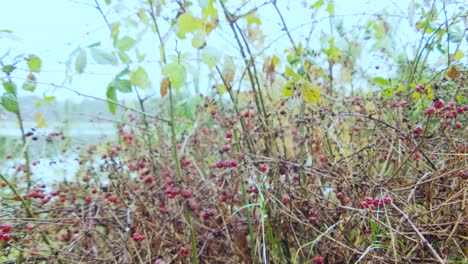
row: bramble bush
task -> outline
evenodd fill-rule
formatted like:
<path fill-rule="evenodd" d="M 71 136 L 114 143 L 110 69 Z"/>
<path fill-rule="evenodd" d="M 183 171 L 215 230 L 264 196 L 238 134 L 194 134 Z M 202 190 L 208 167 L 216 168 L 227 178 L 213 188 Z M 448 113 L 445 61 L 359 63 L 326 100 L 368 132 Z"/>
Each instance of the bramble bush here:
<path fill-rule="evenodd" d="M 234 1 L 141 1 L 136 13 L 113 22 L 105 16 L 106 10 L 121 10 L 122 2 L 106 0 L 106 6 L 96 5 L 109 27 L 112 49 L 105 49 L 96 43 L 78 48 L 70 55 L 67 73 L 84 74 L 89 60 L 122 68 L 103 93 L 110 112 L 122 116 L 116 124 L 117 140 L 76 147 L 62 143 L 68 136 L 61 130 L 43 137 L 25 129 L 16 84 L 23 81 L 22 89 L 33 92 L 40 81 L 41 60 L 36 54 L 1 58 L 4 93 L 1 98 L 2 107 L 16 117 L 22 133 L 20 151 L 8 154 L 5 161 L 21 156 L 12 175 L 1 174 L 0 250 L 3 262 L 72 263 L 435 263 L 462 263 L 468 259 L 466 113 L 468 109 L 466 94 L 466 9 L 462 2 L 416 1 L 406 17 L 416 38 L 410 49 L 400 50 L 395 16 L 384 14 L 359 14 L 368 21 L 351 29 L 343 25 L 332 1 L 320 0 L 302 7 L 313 19 L 300 28 L 311 28 L 308 37 L 300 38 L 288 24 L 287 4 L 274 0 L 255 6 L 251 3 L 240 5 Z M 36 164 L 27 149 L 32 140 L 47 141 L 52 145 L 78 155 L 79 170 L 70 181 L 59 181 L 49 186 L 35 182 L 31 172 Z M 160 99 L 147 100 L 139 93 L 151 86 L 151 75 L 140 47 L 148 40 L 159 53 Z M 265 29 L 263 11 L 279 25 L 280 38 L 263 35 Z M 135 107 L 118 100 L 119 95 L 133 92 L 138 99 Z M 314 26 L 328 22 L 332 32 L 315 37 Z M 214 41 L 221 35 L 234 47 L 231 55 Z M 289 43 L 283 53 L 268 53 L 281 38 Z M 12 75 L 21 64 L 30 69 L 24 80 Z M 378 56 L 379 65 L 361 65 L 366 56 Z M 211 80 L 210 89 L 199 90 L 205 75 Z M 40 103 L 53 103 L 53 96 L 45 96 Z M 70 89 L 62 84 L 55 88 Z"/>

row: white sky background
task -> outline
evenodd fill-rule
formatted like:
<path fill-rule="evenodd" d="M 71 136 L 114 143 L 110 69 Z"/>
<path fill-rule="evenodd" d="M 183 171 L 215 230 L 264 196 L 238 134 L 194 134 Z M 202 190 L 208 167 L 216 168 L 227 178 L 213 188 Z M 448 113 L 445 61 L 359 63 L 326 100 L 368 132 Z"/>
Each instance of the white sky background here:
<path fill-rule="evenodd" d="M 45 0 L 41 1 L 33 0 L 0 0 L 0 30 L 12 30 L 14 38 L 4 36 L 0 38 L 0 56 L 9 50 L 11 55 L 36 53 L 42 60 L 42 72 L 36 75 L 39 82 L 61 84 L 65 77 L 65 62 L 73 50 L 80 46 L 84 46 L 100 41 L 104 44 L 102 48 L 110 47 L 109 30 L 98 10 L 94 8 L 95 0 Z M 408 17 L 408 1 L 404 0 L 351 0 L 335 0 L 335 9 L 336 17 L 343 20 L 346 27 L 358 24 L 363 25 L 371 17 L 367 16 L 341 16 L 355 14 L 376 14 L 384 10 L 388 14 Z M 73 74 L 73 81 L 65 85 L 86 94 L 104 98 L 107 85 L 125 66 L 105 66 L 95 64 L 88 51 L 88 64 L 83 75 Z M 303 1 L 288 0 L 279 0 L 278 2 L 289 29 L 295 29 L 293 33 L 296 43 L 308 34 L 311 26 L 310 11 L 300 7 Z M 265 44 L 279 36 L 284 36 L 268 50 L 268 54 L 282 53 L 284 49 L 290 47 L 289 41 L 281 30 L 278 16 L 270 4 L 261 10 L 262 26 L 266 36 Z M 143 39 L 145 43 L 138 43 L 147 54 L 148 63 L 143 65 L 150 75 L 153 87 L 146 91 L 151 94 L 159 94 L 159 83 L 161 78 L 158 63 L 159 59 L 155 36 L 151 36 Z M 39 84 L 36 91 L 40 94 L 54 95 L 59 99 L 82 99 L 72 92 L 61 89 L 52 90 L 51 86 Z M 236 57 L 241 57 L 234 49 L 229 49 L 230 44 L 221 35 L 210 37 L 209 44 L 230 53 Z M 420 37 L 411 34 L 408 19 L 396 18 L 392 21 L 401 21 L 399 36 L 402 40 Z M 322 19 L 316 26 L 314 33 L 318 40 L 321 31 L 330 33 L 328 19 Z M 386 64 L 375 57 L 367 57 L 362 63 L 369 65 L 369 70 L 375 71 L 374 65 Z M 226 27 L 221 30 L 226 33 L 225 38 L 231 40 L 230 29 Z M 110 23 L 115 22 L 115 12 L 110 12 L 108 19 Z M 20 69 L 16 75 L 26 77 L 27 69 Z M 105 12 L 109 8 L 102 0 L 98 0 Z M 201 78 L 202 86 L 208 86 L 208 79 Z M 184 43 L 179 41 L 179 49 L 184 50 Z M 168 40 L 168 47 L 173 46 L 175 41 Z M 326 13 L 319 13 L 318 18 L 326 17 Z M 188 47 L 186 51 L 193 52 L 193 48 Z M 127 6 L 132 1 L 123 1 Z M 266 1 L 251 1 L 260 4 Z M 17 81 L 18 86 L 21 86 L 22 81 Z M 123 10 L 123 14 L 131 12 Z M 306 1 L 311 3 L 316 1 Z"/>

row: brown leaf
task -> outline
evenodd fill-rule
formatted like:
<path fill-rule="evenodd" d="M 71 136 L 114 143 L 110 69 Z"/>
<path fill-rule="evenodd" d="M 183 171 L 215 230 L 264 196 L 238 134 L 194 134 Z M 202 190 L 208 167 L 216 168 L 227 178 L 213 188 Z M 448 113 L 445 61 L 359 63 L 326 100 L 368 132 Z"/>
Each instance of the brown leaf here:
<path fill-rule="evenodd" d="M 160 93 L 162 97 L 166 96 L 167 94 L 167 92 L 169 84 L 168 78 L 163 78 L 160 85 Z"/>

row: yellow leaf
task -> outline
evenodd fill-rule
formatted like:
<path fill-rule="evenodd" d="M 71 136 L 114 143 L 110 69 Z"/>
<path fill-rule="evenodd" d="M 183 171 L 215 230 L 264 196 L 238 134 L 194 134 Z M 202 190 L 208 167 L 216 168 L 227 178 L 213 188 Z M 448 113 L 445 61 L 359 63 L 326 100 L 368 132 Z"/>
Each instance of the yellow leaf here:
<path fill-rule="evenodd" d="M 282 91 L 282 95 L 286 97 L 289 97 L 293 95 L 294 94 L 294 90 L 295 88 L 294 81 L 289 81 L 283 86 Z"/>
<path fill-rule="evenodd" d="M 427 84 L 425 88 L 426 92 L 425 98 L 426 96 L 426 98 L 431 100 L 434 99 L 435 95 L 430 84 Z"/>
<path fill-rule="evenodd" d="M 36 127 L 38 128 L 47 127 L 47 123 L 44 120 L 44 118 L 42 114 L 36 114 L 35 117 L 35 119 L 37 123 Z"/>
<path fill-rule="evenodd" d="M 464 53 L 462 51 L 458 50 L 453 56 L 453 60 L 459 60 L 463 58 L 464 57 Z"/>
<path fill-rule="evenodd" d="M 366 103 L 365 108 L 367 114 L 371 115 L 376 113 L 376 106 L 373 102 L 369 101 L 370 102 Z"/>
<path fill-rule="evenodd" d="M 316 104 L 319 102 L 320 98 L 320 89 L 315 85 L 307 81 L 304 81 L 303 84 L 302 89 L 302 93 L 303 91 L 305 101 L 309 102 L 310 103 Z"/>
<path fill-rule="evenodd" d="M 167 78 L 163 78 L 160 85 L 160 93 L 162 97 L 166 96 L 167 94 L 168 86 L 169 82 L 168 84 L 168 78 L 166 77 Z"/>

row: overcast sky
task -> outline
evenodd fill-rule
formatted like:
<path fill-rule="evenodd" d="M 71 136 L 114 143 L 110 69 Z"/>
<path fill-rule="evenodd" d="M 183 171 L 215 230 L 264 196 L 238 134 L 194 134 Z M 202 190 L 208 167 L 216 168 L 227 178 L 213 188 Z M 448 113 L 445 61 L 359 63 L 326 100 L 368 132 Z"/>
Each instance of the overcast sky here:
<path fill-rule="evenodd" d="M 65 79 L 65 62 L 73 50 L 80 46 L 88 45 L 97 41 L 109 41 L 109 31 L 102 17 L 96 8 L 94 0 L 47 0 L 43 1 L 31 0 L 2 0 L 0 11 L 0 30 L 13 30 L 13 37 L 1 37 L 0 46 L 0 57 L 9 49 L 11 54 L 33 53 L 38 55 L 43 61 L 42 70 L 37 79 L 42 82 L 59 84 Z M 98 65 L 90 65 L 82 75 L 73 75 L 73 82 L 67 85 L 72 88 L 93 96 L 104 97 L 107 85 L 122 67 L 115 68 Z M 388 14 L 397 14 L 401 16 L 407 16 L 409 0 L 381 1 L 335 0 L 337 16 L 362 13 L 374 14 L 384 10 Z M 290 0 L 277 2 L 291 6 L 290 10 L 285 9 L 285 19 L 290 29 L 294 28 L 307 22 L 310 18 L 300 6 L 300 1 Z M 282 34 L 278 24 L 278 17 L 269 10 L 265 10 L 263 23 L 264 31 L 273 37 Z M 69 91 L 60 90 L 52 92 L 50 86 L 38 85 L 38 91 L 63 98 L 70 98 L 77 96 Z M 352 25 L 358 23 L 364 23 L 368 17 L 360 16 L 342 17 L 345 25 Z M 288 45 L 287 37 L 283 37 L 276 46 L 271 48 L 271 52 L 282 52 Z M 300 38 L 309 32 L 310 25 L 297 28 L 294 32 L 296 38 Z M 153 91 L 158 87 L 160 77 L 152 73 Z M 328 30 L 328 24 L 326 20 L 318 23 L 319 29 Z M 221 41 L 218 46 L 223 48 L 228 44 Z M 104 9 L 107 8 L 103 0 L 97 0 L 102 4 Z M 142 47 L 155 47 L 145 43 Z M 88 63 L 92 63 L 92 59 L 88 59 Z M 265 1 L 255 1 L 261 4 Z M 27 75 L 26 69 L 21 69 Z M 316 29 L 317 34 L 321 31 Z M 403 37 L 406 32 L 402 32 Z"/>

